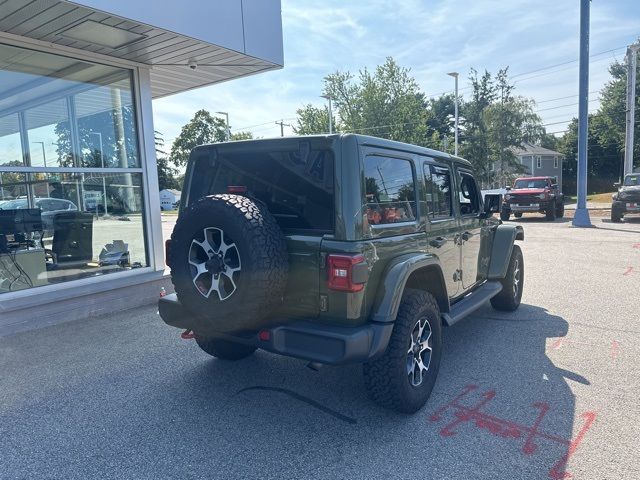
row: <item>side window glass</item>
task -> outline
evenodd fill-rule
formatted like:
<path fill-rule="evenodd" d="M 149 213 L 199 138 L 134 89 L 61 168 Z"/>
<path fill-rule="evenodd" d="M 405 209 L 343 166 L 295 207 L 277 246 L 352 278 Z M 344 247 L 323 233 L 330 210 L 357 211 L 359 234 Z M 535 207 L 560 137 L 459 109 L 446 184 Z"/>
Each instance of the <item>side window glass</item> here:
<path fill-rule="evenodd" d="M 446 167 L 431 165 L 425 165 L 424 170 L 427 206 L 429 217 L 435 219 L 452 217 L 451 186 L 451 175 L 450 170 Z"/>
<path fill-rule="evenodd" d="M 460 215 L 478 214 L 480 211 L 480 204 L 477 186 L 474 178 L 470 175 L 466 173 L 460 173 L 461 180 L 459 196 L 460 208 Z"/>
<path fill-rule="evenodd" d="M 369 156 L 364 159 L 365 189 L 365 204 L 363 209 L 370 225 L 390 224 L 416 220 L 416 190 L 411 163 L 407 160 L 374 156 Z"/>

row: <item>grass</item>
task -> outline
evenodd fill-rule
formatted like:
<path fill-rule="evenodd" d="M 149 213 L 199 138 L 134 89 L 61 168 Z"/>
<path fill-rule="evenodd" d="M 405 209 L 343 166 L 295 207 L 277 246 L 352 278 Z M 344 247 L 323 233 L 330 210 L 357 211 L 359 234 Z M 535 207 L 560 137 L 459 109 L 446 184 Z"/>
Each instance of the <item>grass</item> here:
<path fill-rule="evenodd" d="M 612 197 L 613 192 L 606 193 L 592 194 L 587 195 L 587 201 L 597 203 L 611 203 Z M 569 204 L 577 202 L 577 196 L 569 196 L 565 195 L 564 199 L 566 204 L 567 203 Z"/>

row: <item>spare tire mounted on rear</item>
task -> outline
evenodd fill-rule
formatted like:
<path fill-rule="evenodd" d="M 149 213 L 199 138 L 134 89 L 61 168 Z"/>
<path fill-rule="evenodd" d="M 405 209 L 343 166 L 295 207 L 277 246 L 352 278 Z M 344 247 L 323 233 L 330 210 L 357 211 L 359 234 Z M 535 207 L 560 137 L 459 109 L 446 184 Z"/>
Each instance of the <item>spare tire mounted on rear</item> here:
<path fill-rule="evenodd" d="M 258 329 L 265 326 L 265 320 L 281 302 L 286 282 L 288 266 L 286 242 L 274 218 L 262 203 L 240 195 L 218 194 L 202 198 L 181 213 L 171 237 L 171 274 L 176 293 L 182 304 L 196 315 L 197 334 L 208 335 Z"/>

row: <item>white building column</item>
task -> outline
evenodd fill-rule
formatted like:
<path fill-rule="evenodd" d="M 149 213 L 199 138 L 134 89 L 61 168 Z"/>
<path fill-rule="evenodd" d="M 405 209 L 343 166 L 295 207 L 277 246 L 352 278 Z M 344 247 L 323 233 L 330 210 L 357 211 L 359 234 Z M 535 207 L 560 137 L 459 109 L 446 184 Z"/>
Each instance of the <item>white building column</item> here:
<path fill-rule="evenodd" d="M 145 68 L 138 68 L 136 77 L 138 81 L 137 89 L 138 95 L 140 135 L 141 142 L 142 164 L 145 170 L 145 182 L 144 186 L 146 219 L 150 267 L 157 271 L 165 270 L 164 245 L 161 218 L 161 212 L 159 194 L 159 183 L 158 179 L 152 104 L 150 70 Z"/>

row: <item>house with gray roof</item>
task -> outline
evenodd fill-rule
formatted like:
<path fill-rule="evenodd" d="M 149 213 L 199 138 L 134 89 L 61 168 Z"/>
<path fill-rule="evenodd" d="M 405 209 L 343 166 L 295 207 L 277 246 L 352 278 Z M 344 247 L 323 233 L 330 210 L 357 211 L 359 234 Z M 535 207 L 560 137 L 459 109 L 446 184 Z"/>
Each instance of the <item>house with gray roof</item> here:
<path fill-rule="evenodd" d="M 516 149 L 515 153 L 519 161 L 525 169 L 526 174 L 523 176 L 545 176 L 556 177 L 558 185 L 562 188 L 562 163 L 564 158 L 563 154 L 553 150 L 545 148 L 541 146 L 528 143 L 524 143 L 520 149 Z"/>
<path fill-rule="evenodd" d="M 496 186 L 501 187 L 512 183 L 513 179 L 519 176 L 545 176 L 556 177 L 558 185 L 562 188 L 562 163 L 565 156 L 559 152 L 537 145 L 529 143 L 523 143 L 521 147 L 513 150 L 518 162 L 522 165 L 523 172 L 514 172 L 512 168 L 502 169 L 497 161 L 493 166 L 494 176 Z"/>

